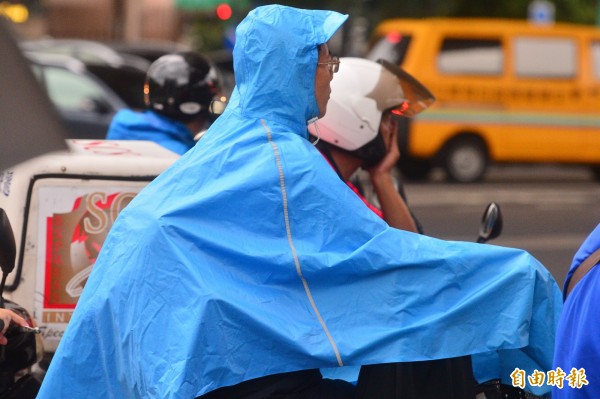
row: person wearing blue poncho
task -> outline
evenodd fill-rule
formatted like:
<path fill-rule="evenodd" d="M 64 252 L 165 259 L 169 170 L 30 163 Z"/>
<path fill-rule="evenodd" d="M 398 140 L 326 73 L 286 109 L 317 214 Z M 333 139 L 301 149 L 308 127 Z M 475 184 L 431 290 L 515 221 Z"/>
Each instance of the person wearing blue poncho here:
<path fill-rule="evenodd" d="M 572 282 L 575 273 L 586 259 L 596 251 L 600 249 L 600 223 L 590 234 L 583 243 L 575 255 L 564 284 L 565 302 L 564 309 L 559 322 L 557 333 L 554 366 L 554 372 L 563 372 L 556 376 L 561 378 L 562 384 L 553 388 L 553 398 L 562 399 L 593 399 L 600 398 L 600 325 L 597 315 L 597 307 L 600 302 L 600 269 L 597 265 L 593 267 L 576 283 Z"/>
<path fill-rule="evenodd" d="M 195 137 L 212 120 L 211 105 L 218 95 L 220 84 L 217 71 L 205 57 L 194 52 L 181 52 L 162 56 L 152 63 L 146 74 L 144 98 L 147 109 L 143 112 L 126 109 L 119 111 L 112 120 L 106 136 L 110 140 L 145 140 L 152 141 L 180 155 L 186 152 L 196 144 Z"/>
<path fill-rule="evenodd" d="M 338 13 L 270 5 L 256 8 L 237 26 L 234 53 L 236 86 L 228 106 L 195 147 L 151 183 L 122 211 L 108 236 L 40 390 L 39 398 L 192 398 L 253 379 L 301 370 L 447 358 L 479 353 L 497 353 L 503 379 L 517 366 L 528 372 L 552 367 L 554 330 L 562 302 L 560 292 L 550 273 L 529 254 L 521 250 L 471 243 L 445 241 L 391 228 L 355 195 L 308 140 L 307 126 L 325 113 L 331 71 L 324 45 L 348 17 Z"/>

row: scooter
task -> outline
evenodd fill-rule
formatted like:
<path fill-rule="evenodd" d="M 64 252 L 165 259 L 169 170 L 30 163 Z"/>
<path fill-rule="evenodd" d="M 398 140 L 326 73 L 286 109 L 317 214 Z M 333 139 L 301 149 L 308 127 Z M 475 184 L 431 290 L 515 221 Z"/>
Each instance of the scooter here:
<path fill-rule="evenodd" d="M 14 302 L 4 299 L 2 295 L 7 277 L 14 268 L 16 256 L 16 249 L 13 231 L 5 211 L 0 207 L 0 267 L 2 271 L 2 278 L 0 282 L 0 308 L 5 308 L 13 311 L 25 319 L 30 327 L 19 326 L 11 324 L 6 331 L 5 335 L 8 341 L 7 345 L 0 346 L 0 399 L 27 399 L 36 397 L 42 382 L 32 371 L 32 367 L 42 358 L 43 351 L 40 331 L 35 325 L 33 317 L 23 308 Z M 0 319 L 0 330 L 4 329 L 4 322 Z"/>
<path fill-rule="evenodd" d="M 476 390 L 476 399 L 541 399 L 540 397 L 530 393 L 518 387 L 510 386 L 502 383 L 499 379 L 495 379 L 477 385 Z M 503 226 L 503 221 L 500 207 L 497 203 L 491 202 L 486 208 L 483 214 L 478 237 L 476 243 L 485 243 L 490 240 L 496 238 L 501 234 Z"/>

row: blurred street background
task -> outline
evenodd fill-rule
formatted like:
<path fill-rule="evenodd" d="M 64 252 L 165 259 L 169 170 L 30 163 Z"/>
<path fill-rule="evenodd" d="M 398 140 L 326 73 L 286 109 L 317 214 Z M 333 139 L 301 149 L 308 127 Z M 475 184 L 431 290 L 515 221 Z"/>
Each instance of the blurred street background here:
<path fill-rule="evenodd" d="M 0 13 L 12 20 L 22 37 L 28 39 L 46 36 L 57 38 L 76 38 L 106 41 L 127 41 L 154 40 L 184 42 L 201 51 L 219 50 L 229 45 L 230 32 L 249 10 L 257 6 L 274 3 L 304 8 L 327 9 L 349 14 L 350 18 L 344 29 L 344 39 L 339 54 L 361 56 L 364 52 L 371 32 L 378 23 L 387 18 L 456 17 L 485 17 L 527 19 L 531 14 L 532 0 L 491 1 L 485 2 L 474 0 L 407 0 L 402 2 L 390 0 L 285 0 L 274 2 L 253 0 L 6 0 L 0 1 Z M 600 5 L 598 0 L 557 0 L 552 3 L 552 18 L 558 22 L 568 22 L 586 24 L 598 24 Z"/>
<path fill-rule="evenodd" d="M 5 17 L 33 63 L 43 67 L 64 63 L 56 59 L 50 59 L 39 50 L 56 45 L 52 39 L 86 41 L 86 45 L 73 51 L 73 44 L 64 52 L 75 56 L 110 92 L 86 105 L 102 112 L 104 121 L 71 121 L 73 128 L 81 128 L 92 137 L 102 134 L 115 111 L 123 107 L 142 108 L 139 98 L 146 68 L 157 56 L 181 49 L 192 49 L 208 55 L 220 68 L 228 88 L 233 88 L 231 53 L 235 40 L 234 27 L 253 7 L 274 2 L 241 0 L 0 0 L 0 17 Z M 483 180 L 470 184 L 448 183 L 437 169 L 428 179 L 420 181 L 406 181 L 406 191 L 410 204 L 428 235 L 445 239 L 472 241 L 476 239 L 480 221 L 485 205 L 492 201 L 499 203 L 504 214 L 504 233 L 491 244 L 522 248 L 528 250 L 550 269 L 561 287 L 575 251 L 587 235 L 600 221 L 600 181 L 588 168 L 576 166 L 515 164 L 503 166 L 493 165 Z M 382 20 L 395 17 L 410 18 L 437 17 L 481 17 L 527 19 L 535 18 L 531 0 L 404 0 L 308 0 L 282 1 L 276 3 L 304 8 L 328 9 L 350 14 L 349 20 L 330 45 L 336 55 L 361 57 L 365 55 L 374 29 Z M 565 22 L 598 27 L 600 0 L 557 0 L 551 3 L 543 1 L 546 23 Z M 64 78 L 55 90 L 62 95 L 68 84 Z M 118 76 L 103 68 L 102 63 L 121 70 Z"/>
<path fill-rule="evenodd" d="M 503 233 L 488 244 L 513 247 L 527 250 L 549 269 L 561 288 L 575 252 L 588 234 L 600 221 L 600 185 L 587 168 L 571 166 L 554 166 L 512 165 L 492 167 L 483 182 L 465 185 L 450 184 L 433 177 L 434 182 L 406 184 L 405 188 L 411 208 L 423 226 L 426 234 L 435 237 L 450 240 L 475 241 L 485 206 L 491 201 L 500 204 L 503 216 Z"/>
<path fill-rule="evenodd" d="M 344 28 L 342 38 L 338 44 L 338 54 L 348 56 L 360 56 L 364 54 L 372 29 L 384 19 L 397 17 L 406 18 L 437 17 L 484 17 L 526 19 L 530 16 L 532 0 L 496 0 L 485 2 L 474 0 L 406 0 L 401 2 L 392 0 L 284 0 L 275 2 L 252 0 L 11 0 L 2 0 L 0 4 L 0 12 L 14 22 L 15 27 L 23 39 L 31 39 L 46 36 L 57 38 L 75 38 L 97 40 L 106 42 L 165 41 L 177 42 L 192 46 L 197 50 L 206 52 L 226 49 L 232 45 L 232 32 L 238 22 L 253 8 L 260 5 L 275 3 L 303 8 L 327 9 L 348 13 L 350 17 Z M 594 25 L 599 21 L 599 0 L 557 0 L 552 3 L 552 18 L 558 22 L 568 22 Z"/>

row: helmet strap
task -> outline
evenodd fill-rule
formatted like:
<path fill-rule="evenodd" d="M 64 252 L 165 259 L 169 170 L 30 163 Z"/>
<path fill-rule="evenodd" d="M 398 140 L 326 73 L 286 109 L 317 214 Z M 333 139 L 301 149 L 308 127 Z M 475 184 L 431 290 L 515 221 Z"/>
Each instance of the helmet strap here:
<path fill-rule="evenodd" d="M 317 123 L 318 118 L 316 117 L 312 119 L 307 123 L 313 123 L 317 136 L 316 140 L 313 142 L 312 143 L 315 147 L 320 140 L 320 132 L 319 127 Z"/>

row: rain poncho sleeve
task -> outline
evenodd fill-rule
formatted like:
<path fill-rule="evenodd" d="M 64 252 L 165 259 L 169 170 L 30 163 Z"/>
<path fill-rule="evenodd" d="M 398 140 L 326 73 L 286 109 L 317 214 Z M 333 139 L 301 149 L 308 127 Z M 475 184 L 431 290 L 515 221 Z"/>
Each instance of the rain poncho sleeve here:
<path fill-rule="evenodd" d="M 546 269 L 525 251 L 480 244 L 444 241 L 390 228 L 343 183 L 307 138 L 307 122 L 319 115 L 314 90 L 318 44 L 327 42 L 347 17 L 334 12 L 302 10 L 279 6 L 263 6 L 251 12 L 237 28 L 234 58 L 237 85 L 227 108 L 196 146 L 144 189 L 119 216 L 104 245 L 44 381 L 39 398 L 191 398 L 224 386 L 265 375 L 304 369 L 443 358 L 494 351 L 519 354 L 520 368 L 534 363 L 541 370 L 551 366 L 554 329 L 561 304 L 560 290 Z"/>

